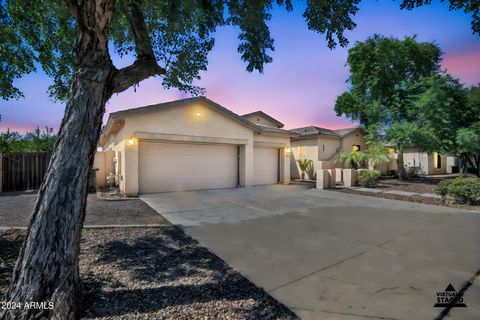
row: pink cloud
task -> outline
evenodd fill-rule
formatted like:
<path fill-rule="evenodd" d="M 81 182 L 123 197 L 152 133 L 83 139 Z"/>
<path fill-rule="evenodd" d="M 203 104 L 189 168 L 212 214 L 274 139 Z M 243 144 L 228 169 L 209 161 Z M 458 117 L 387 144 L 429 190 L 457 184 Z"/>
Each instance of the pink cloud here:
<path fill-rule="evenodd" d="M 462 82 L 468 85 L 477 85 L 480 81 L 480 47 L 473 50 L 450 54 L 445 55 L 442 63 L 442 67 L 446 69 L 449 73 L 456 77 L 461 79 Z"/>

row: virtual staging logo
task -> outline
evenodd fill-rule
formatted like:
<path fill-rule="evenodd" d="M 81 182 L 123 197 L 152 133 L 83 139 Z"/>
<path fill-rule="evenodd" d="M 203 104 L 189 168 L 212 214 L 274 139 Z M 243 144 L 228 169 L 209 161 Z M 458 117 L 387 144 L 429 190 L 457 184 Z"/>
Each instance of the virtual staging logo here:
<path fill-rule="evenodd" d="M 437 292 L 437 303 L 433 306 L 436 307 L 451 307 L 449 308 L 458 307 L 467 307 L 465 303 L 463 301 L 463 293 L 459 292 L 456 292 L 456 291 L 452 285 L 453 284 L 449 284 L 446 289 L 442 292 Z"/>

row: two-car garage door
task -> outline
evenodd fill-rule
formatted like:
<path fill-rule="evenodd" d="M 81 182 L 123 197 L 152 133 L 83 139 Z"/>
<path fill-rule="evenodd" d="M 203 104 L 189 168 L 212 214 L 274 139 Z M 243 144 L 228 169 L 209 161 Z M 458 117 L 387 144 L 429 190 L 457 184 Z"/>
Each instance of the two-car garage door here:
<path fill-rule="evenodd" d="M 153 142 L 141 141 L 139 145 L 138 175 L 139 193 L 152 193 L 177 191 L 229 188 L 237 187 L 239 180 L 239 172 L 238 147 L 233 145 L 198 144 Z M 278 148 L 254 148 L 254 170 L 253 185 L 274 184 L 278 182 Z"/>
<path fill-rule="evenodd" d="M 139 175 L 139 193 L 152 193 L 174 191 L 194 190 L 228 188 L 233 188 L 237 186 L 238 182 L 238 167 L 237 146 L 204 144 L 191 144 L 148 142 L 140 142 L 139 147 L 139 161 L 138 165 Z"/>

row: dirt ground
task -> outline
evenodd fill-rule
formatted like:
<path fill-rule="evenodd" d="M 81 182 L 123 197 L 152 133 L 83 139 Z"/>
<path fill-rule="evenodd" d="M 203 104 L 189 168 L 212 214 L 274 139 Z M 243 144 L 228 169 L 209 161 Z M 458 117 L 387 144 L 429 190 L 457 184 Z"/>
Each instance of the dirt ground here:
<path fill-rule="evenodd" d="M 148 224 L 161 224 L 165 223 L 165 219 L 142 201 L 138 199 L 133 199 L 118 201 L 111 201 L 97 198 L 96 194 L 88 194 L 86 214 L 84 225 L 122 225 L 137 224 L 141 225 Z M 36 193 L 28 192 L 7 192 L 0 194 L 0 227 L 24 227 L 28 225 L 36 197 Z"/>
<path fill-rule="evenodd" d="M 84 300 L 81 302 L 79 310 L 82 319 L 192 319 L 298 319 L 295 314 L 230 267 L 226 263 L 176 227 L 167 224 L 157 228 L 124 228 L 84 229 L 82 234 L 80 260 L 80 269 Z M 0 301 L 5 299 L 15 261 L 25 236 L 25 230 L 0 231 Z"/>
<path fill-rule="evenodd" d="M 416 193 L 423 194 L 425 193 L 436 194 L 436 186 L 446 177 L 420 177 L 406 181 L 402 181 L 397 179 L 385 178 L 381 179 L 377 185 L 370 188 L 386 191 L 395 190 Z M 448 202 L 440 199 L 415 195 L 409 196 L 384 193 L 365 192 L 354 189 L 331 189 L 338 192 L 356 194 L 387 199 L 406 201 L 426 204 L 474 210 L 480 210 L 480 206 L 475 206 Z"/>

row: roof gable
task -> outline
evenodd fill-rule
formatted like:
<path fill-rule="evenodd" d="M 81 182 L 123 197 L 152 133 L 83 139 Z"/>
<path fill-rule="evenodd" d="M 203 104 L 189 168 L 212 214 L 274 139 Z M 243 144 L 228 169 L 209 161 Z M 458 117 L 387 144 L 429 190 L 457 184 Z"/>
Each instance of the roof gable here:
<path fill-rule="evenodd" d="M 283 128 L 284 126 L 284 124 L 267 114 L 262 111 L 256 111 L 254 112 L 242 115 L 241 117 L 245 119 L 251 118 L 254 117 L 259 117 L 264 119 L 272 123 L 278 128 Z M 252 123 L 259 124 L 254 121 L 248 120 L 251 121 Z"/>

